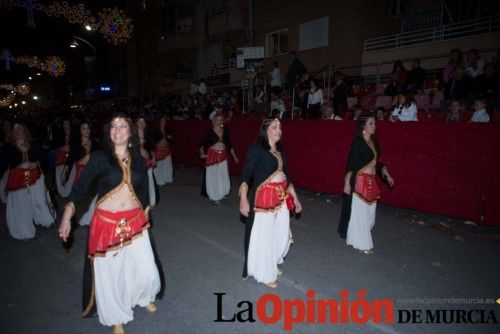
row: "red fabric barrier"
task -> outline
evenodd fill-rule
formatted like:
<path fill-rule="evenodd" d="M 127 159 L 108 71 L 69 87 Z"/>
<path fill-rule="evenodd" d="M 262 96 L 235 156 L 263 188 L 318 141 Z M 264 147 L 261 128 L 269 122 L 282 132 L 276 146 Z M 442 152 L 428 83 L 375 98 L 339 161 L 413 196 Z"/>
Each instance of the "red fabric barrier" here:
<path fill-rule="evenodd" d="M 387 165 L 395 181 L 394 189 L 389 189 L 386 185 L 381 186 L 382 203 L 480 222 L 482 214 L 487 225 L 500 225 L 500 200 L 500 172 L 500 133 L 498 125 L 436 122 L 419 122 L 399 123 L 379 122 L 377 126 L 377 135 L 381 148 L 381 161 Z M 283 122 L 283 140 L 289 161 L 292 181 L 298 187 L 341 195 L 346 162 L 354 128 L 353 121 L 329 121 L 299 120 Z M 205 121 L 170 121 L 168 126 L 175 140 L 172 151 L 174 161 L 189 165 L 203 165 L 199 157 L 199 145 L 202 137 L 211 124 Z M 241 162 L 237 165 L 230 161 L 230 172 L 239 174 L 243 165 L 247 148 L 257 137 L 260 120 L 243 120 L 233 119 L 228 126 L 234 148 Z"/>

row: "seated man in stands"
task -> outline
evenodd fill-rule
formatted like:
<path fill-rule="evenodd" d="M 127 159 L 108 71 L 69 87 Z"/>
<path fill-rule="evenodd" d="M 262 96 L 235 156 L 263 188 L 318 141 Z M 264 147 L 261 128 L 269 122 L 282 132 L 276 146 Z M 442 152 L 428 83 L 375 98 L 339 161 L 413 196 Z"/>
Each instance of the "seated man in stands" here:
<path fill-rule="evenodd" d="M 396 105 L 391 115 L 390 120 L 393 122 L 398 121 L 418 121 L 417 112 L 417 108 L 416 104 L 413 100 L 413 97 L 410 95 L 399 94 Z"/>
<path fill-rule="evenodd" d="M 495 109 L 500 108 L 500 75 L 496 73 L 495 66 L 492 62 L 485 65 L 484 74 L 480 76 L 476 79 L 476 83 L 475 88 L 477 96 L 484 97 L 487 101 L 489 108 Z"/>
<path fill-rule="evenodd" d="M 420 67 L 420 60 L 417 58 L 413 60 L 412 66 L 412 70 L 409 71 L 406 80 L 406 89 L 408 93 L 415 94 L 423 94 L 423 87 L 426 75 L 426 71 Z"/>
<path fill-rule="evenodd" d="M 386 120 L 387 112 L 385 108 L 383 107 L 379 107 L 375 110 L 377 121 L 382 121 Z"/>
<path fill-rule="evenodd" d="M 441 111 L 445 111 L 448 110 L 448 104 L 447 100 L 451 99 L 458 100 L 465 104 L 467 106 L 469 106 L 471 102 L 471 98 L 472 84 L 471 79 L 465 75 L 465 69 L 463 66 L 459 66 L 456 70 L 454 76 L 446 85 L 443 93 L 445 98 L 441 104 Z"/>
<path fill-rule="evenodd" d="M 488 123 L 490 120 L 489 114 L 486 110 L 486 104 L 487 106 L 486 100 L 481 98 L 482 99 L 476 99 L 474 103 L 474 110 L 475 110 L 470 121 L 470 123 Z"/>
<path fill-rule="evenodd" d="M 271 110 L 274 115 L 275 110 L 278 110 L 278 115 L 276 116 L 272 116 L 281 119 L 283 118 L 285 111 L 285 107 L 284 103 L 279 97 L 276 92 L 271 92 L 271 101 L 270 106 L 271 104 Z"/>
<path fill-rule="evenodd" d="M 478 49 L 470 49 L 467 55 L 466 72 L 468 76 L 474 79 L 483 74 L 485 63 L 484 59 L 480 58 Z"/>

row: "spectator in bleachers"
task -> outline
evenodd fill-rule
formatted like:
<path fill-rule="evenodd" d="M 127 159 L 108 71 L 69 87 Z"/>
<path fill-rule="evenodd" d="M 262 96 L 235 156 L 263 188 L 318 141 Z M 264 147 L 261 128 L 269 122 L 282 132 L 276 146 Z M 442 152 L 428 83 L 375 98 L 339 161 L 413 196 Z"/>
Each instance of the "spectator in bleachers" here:
<path fill-rule="evenodd" d="M 332 89 L 332 103 L 333 111 L 336 116 L 340 115 L 340 106 L 344 106 L 347 111 L 347 100 L 349 92 L 349 88 L 347 83 L 346 78 L 342 73 L 336 72 L 334 76 L 335 85 Z"/>
<path fill-rule="evenodd" d="M 273 62 L 273 69 L 271 73 L 270 74 L 271 80 L 270 85 L 271 89 L 278 91 L 280 91 L 282 87 L 282 76 L 281 72 L 279 68 L 278 62 L 274 61 L 276 62 Z"/>
<path fill-rule="evenodd" d="M 399 94 L 396 105 L 391 115 L 390 120 L 393 122 L 398 121 L 418 121 L 417 112 L 417 106 L 413 99 L 414 98 L 410 95 Z"/>
<path fill-rule="evenodd" d="M 455 72 L 457 68 L 463 65 L 463 57 L 462 52 L 458 49 L 452 49 L 450 52 L 450 59 L 448 63 L 444 69 L 442 78 L 445 85 L 451 80 L 454 78 Z"/>
<path fill-rule="evenodd" d="M 287 77 L 288 85 L 289 87 L 293 87 L 301 74 L 305 72 L 307 72 L 307 70 L 303 63 L 296 57 L 296 52 L 294 51 L 290 51 L 289 56 L 290 57 L 289 61 L 289 65 Z"/>
<path fill-rule="evenodd" d="M 358 121 L 363 112 L 363 111 L 362 107 L 358 104 L 356 104 L 355 106 L 354 104 L 352 111 L 353 109 L 353 119 L 354 121 Z"/>
<path fill-rule="evenodd" d="M 464 104 L 457 100 L 452 100 L 450 104 L 450 105 L 447 117 L 447 122 L 458 122 L 462 120 L 464 112 L 465 112 L 465 108 Z"/>
<path fill-rule="evenodd" d="M 459 100 L 467 106 L 470 105 L 471 83 L 471 79 L 465 75 L 465 68 L 462 66 L 460 66 L 456 69 L 454 77 L 446 84 L 443 94 L 444 94 L 444 98 L 441 104 L 441 110 L 445 112 L 448 108 L 448 100 L 451 99 Z"/>
<path fill-rule="evenodd" d="M 266 92 L 262 97 L 262 103 L 258 104 L 256 104 L 255 115 L 255 116 L 260 117 L 270 117 L 271 113 L 271 104 L 269 100 L 269 96 Z"/>
<path fill-rule="evenodd" d="M 263 102 L 263 100 L 262 100 L 265 93 L 264 92 L 261 85 L 257 85 L 255 88 L 256 92 L 255 93 L 255 100 L 256 106 Z"/>
<path fill-rule="evenodd" d="M 387 116 L 387 110 L 383 107 L 379 107 L 374 111 L 376 111 L 376 115 L 377 121 L 385 121 Z"/>
<path fill-rule="evenodd" d="M 242 115 L 242 111 L 237 98 L 236 96 L 231 96 L 229 104 L 229 112 L 230 118 L 233 116 L 240 116 Z"/>
<path fill-rule="evenodd" d="M 403 93 L 405 89 L 406 82 L 407 72 L 403 64 L 399 59 L 393 64 L 393 69 L 390 76 L 390 82 L 385 90 L 385 95 L 394 96 Z"/>
<path fill-rule="evenodd" d="M 426 71 L 420 67 L 420 59 L 417 58 L 413 60 L 412 66 L 412 70 L 409 71 L 406 80 L 406 89 L 408 93 L 415 94 L 423 94 L 423 87 L 426 75 Z"/>
<path fill-rule="evenodd" d="M 470 123 L 487 123 L 491 120 L 490 119 L 489 115 L 486 109 L 487 104 L 485 99 L 479 98 L 481 99 L 476 99 L 474 103 L 474 110 L 475 110 L 470 121 Z"/>
<path fill-rule="evenodd" d="M 284 115 L 285 111 L 285 106 L 283 101 L 281 100 L 276 92 L 271 92 L 271 101 L 270 105 L 272 113 L 273 113 L 273 117 L 277 117 L 277 118 L 282 119 Z M 277 109 L 277 114 L 278 115 L 274 116 L 274 114 L 276 111 Z"/>
<path fill-rule="evenodd" d="M 321 118 L 324 120 L 342 120 L 342 118 L 334 113 L 334 111 L 332 107 L 326 104 L 322 106 L 321 111 L 322 109 Z"/>
<path fill-rule="evenodd" d="M 321 106 L 323 103 L 323 98 L 324 98 L 322 89 L 318 87 L 318 82 L 315 80 L 310 80 L 310 88 L 308 94 L 308 100 L 307 105 L 308 113 L 312 119 L 319 119 L 321 111 Z"/>
<path fill-rule="evenodd" d="M 480 76 L 476 79 L 476 92 L 478 96 L 482 96 L 486 99 L 488 103 L 488 107 L 495 109 L 500 108 L 500 75 L 495 72 L 495 66 L 492 62 L 485 65 L 484 74 Z"/>
<path fill-rule="evenodd" d="M 205 80 L 201 79 L 198 86 L 198 91 L 202 96 L 207 95 L 207 90 L 208 92 L 207 86 Z"/>
<path fill-rule="evenodd" d="M 470 50 L 469 50 L 467 55 L 466 72 L 468 76 L 474 79 L 483 74 L 485 63 L 484 59 L 480 58 L 478 49 L 472 49 Z"/>

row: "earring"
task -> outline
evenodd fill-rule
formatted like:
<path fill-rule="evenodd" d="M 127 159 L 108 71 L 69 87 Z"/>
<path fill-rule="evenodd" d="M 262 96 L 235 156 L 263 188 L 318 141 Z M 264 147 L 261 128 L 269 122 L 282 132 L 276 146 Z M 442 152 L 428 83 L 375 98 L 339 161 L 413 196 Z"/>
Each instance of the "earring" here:
<path fill-rule="evenodd" d="M 132 146 L 132 145 L 129 141 L 128 146 L 130 149 Z"/>

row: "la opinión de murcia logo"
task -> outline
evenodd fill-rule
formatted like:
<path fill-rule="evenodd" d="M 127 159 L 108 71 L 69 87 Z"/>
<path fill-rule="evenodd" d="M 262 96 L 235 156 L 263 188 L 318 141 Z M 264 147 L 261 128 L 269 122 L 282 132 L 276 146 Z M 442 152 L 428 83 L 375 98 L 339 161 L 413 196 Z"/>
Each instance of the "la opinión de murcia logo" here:
<path fill-rule="evenodd" d="M 237 303 L 236 309 L 229 318 L 224 311 L 224 297 L 226 293 L 215 293 L 217 306 L 217 316 L 214 322 L 244 322 L 253 323 L 257 320 L 265 324 L 275 324 L 282 321 L 284 330 L 291 331 L 294 325 L 304 323 L 311 324 L 365 324 L 369 322 L 376 324 L 393 324 L 395 320 L 394 300 L 388 298 L 384 299 L 366 300 L 367 290 L 361 289 L 356 292 L 355 300 L 349 300 L 349 290 L 340 290 L 340 299 L 317 299 L 315 290 L 306 290 L 306 300 L 300 299 L 283 299 L 277 294 L 265 294 L 258 298 L 255 310 L 253 302 L 244 300 Z M 496 324 L 497 321 L 494 310 L 482 310 L 478 309 L 468 310 L 451 309 L 423 310 L 414 309 L 410 310 L 397 310 L 397 322 L 403 324 L 427 323 L 432 324 Z"/>
<path fill-rule="evenodd" d="M 340 290 L 340 300 L 332 299 L 316 299 L 316 291 L 307 289 L 305 301 L 301 299 L 283 299 L 275 294 L 264 294 L 256 302 L 256 316 L 259 321 L 266 324 L 274 324 L 283 320 L 283 329 L 288 331 L 293 329 L 294 324 L 306 323 L 311 324 L 346 324 L 351 323 L 364 324 L 370 321 L 376 324 L 385 323 L 390 324 L 394 323 L 394 300 L 388 299 L 369 301 L 365 299 L 368 290 L 360 289 L 356 295 L 356 300 L 350 302 L 348 290 Z M 217 317 L 213 322 L 255 322 L 253 302 L 247 301 L 242 301 L 237 304 L 238 310 L 231 318 L 223 318 L 223 296 L 227 293 L 214 293 L 217 297 Z M 272 311 L 268 312 L 268 307 L 272 307 Z"/>

